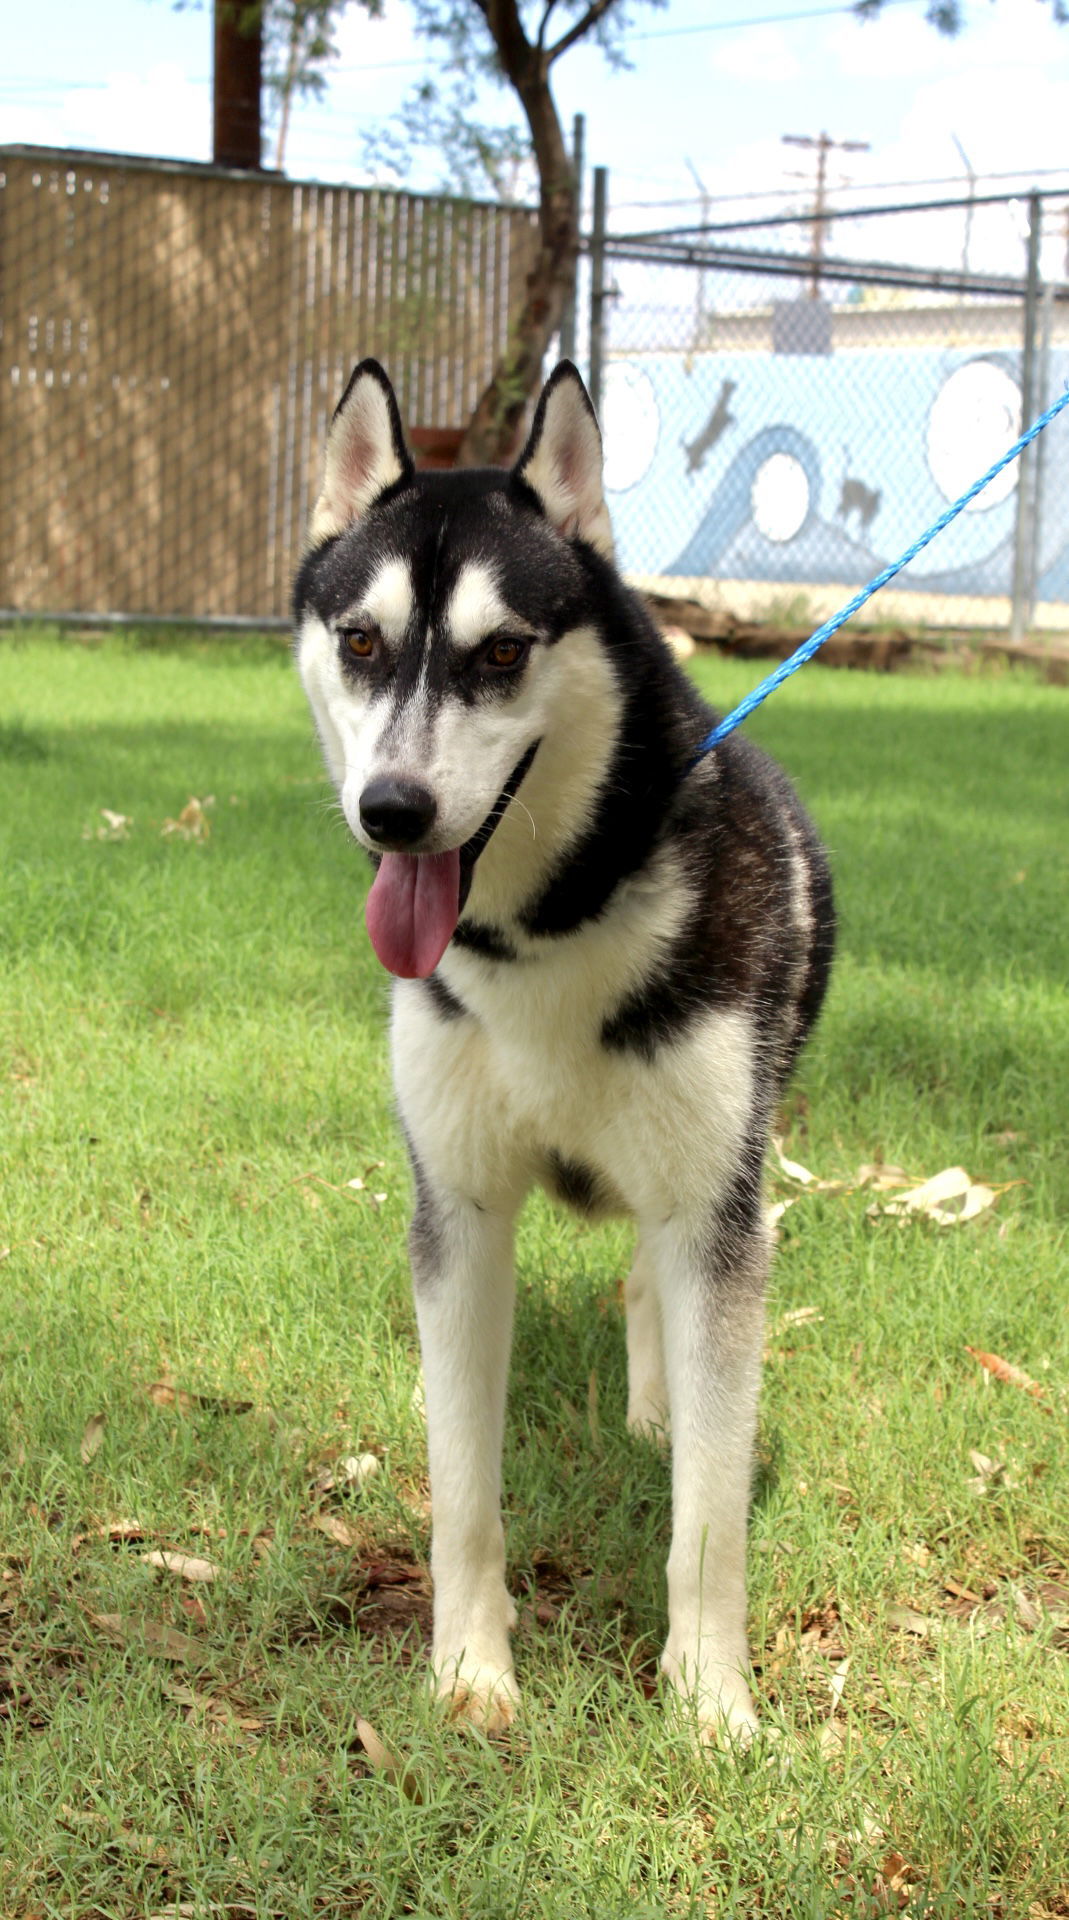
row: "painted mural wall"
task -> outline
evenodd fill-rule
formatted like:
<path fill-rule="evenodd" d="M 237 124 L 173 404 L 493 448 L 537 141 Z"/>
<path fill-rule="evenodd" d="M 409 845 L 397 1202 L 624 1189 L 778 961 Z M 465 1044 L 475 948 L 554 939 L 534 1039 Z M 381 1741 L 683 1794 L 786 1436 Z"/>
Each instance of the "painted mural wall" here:
<path fill-rule="evenodd" d="M 603 398 L 607 487 L 621 564 L 626 571 L 769 582 L 862 584 L 889 562 L 1014 441 L 1021 429 L 1020 354 L 924 348 L 852 349 L 830 354 L 636 354 L 609 361 Z M 931 595 L 1004 595 L 1011 591 L 1018 466 L 1015 461 L 895 583 Z M 1036 576 L 1038 600 L 1069 600 L 1069 421 L 1062 417 L 1041 438 Z M 1053 395 L 1069 380 L 1069 348 L 1050 352 L 1046 388 Z"/>

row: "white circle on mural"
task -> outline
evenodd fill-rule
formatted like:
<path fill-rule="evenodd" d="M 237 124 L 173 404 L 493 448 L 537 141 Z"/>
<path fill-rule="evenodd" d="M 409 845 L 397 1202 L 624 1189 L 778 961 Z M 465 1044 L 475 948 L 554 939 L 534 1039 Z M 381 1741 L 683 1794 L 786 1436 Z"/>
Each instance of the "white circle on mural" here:
<path fill-rule="evenodd" d="M 778 451 L 765 459 L 758 468 L 751 486 L 751 509 L 757 529 L 770 541 L 783 544 L 793 539 L 803 527 L 810 509 L 810 484 L 804 466 L 794 455 Z"/>
<path fill-rule="evenodd" d="M 605 451 L 604 483 L 607 490 L 617 492 L 628 490 L 642 479 L 651 465 L 659 439 L 660 411 L 653 385 L 647 373 L 627 361 L 613 361 L 605 369 L 603 378 L 600 419 Z"/>
<path fill-rule="evenodd" d="M 948 502 L 955 499 L 1014 443 L 1020 432 L 1021 396 L 1016 380 L 1001 366 L 990 360 L 976 360 L 960 366 L 947 378 L 932 404 L 927 427 L 927 459 L 933 479 Z M 971 502 L 968 511 L 984 511 L 1009 497 L 1017 482 L 1017 462 L 1013 462 Z"/>

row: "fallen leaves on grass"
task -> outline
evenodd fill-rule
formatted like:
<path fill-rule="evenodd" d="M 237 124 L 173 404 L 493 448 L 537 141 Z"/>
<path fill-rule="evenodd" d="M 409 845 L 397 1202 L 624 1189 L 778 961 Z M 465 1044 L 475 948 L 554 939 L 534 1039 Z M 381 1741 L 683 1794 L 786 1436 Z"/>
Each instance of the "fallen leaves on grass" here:
<path fill-rule="evenodd" d="M 1011 1477 L 1006 1463 L 995 1461 L 978 1450 L 969 1449 L 969 1458 L 976 1471 L 976 1477 L 968 1481 L 970 1488 L 979 1495 L 983 1495 L 994 1489 L 1014 1489 L 1020 1484 L 1015 1476 Z"/>
<path fill-rule="evenodd" d="M 771 1143 L 781 1171 L 787 1178 L 812 1191 L 842 1192 L 846 1190 L 850 1183 L 840 1180 L 827 1180 L 819 1178 L 803 1165 L 786 1157 L 783 1152 L 783 1141 L 778 1137 L 773 1135 Z"/>
<path fill-rule="evenodd" d="M 778 1199 L 768 1211 L 772 1225 L 779 1221 L 790 1207 L 807 1194 L 821 1192 L 848 1195 L 862 1189 L 884 1192 L 906 1190 L 902 1197 L 882 1203 L 874 1201 L 866 1211 L 871 1220 L 886 1216 L 901 1219 L 924 1218 L 941 1227 L 958 1226 L 978 1216 L 994 1204 L 999 1192 L 1016 1182 L 1005 1183 L 997 1188 L 973 1179 L 963 1167 L 948 1168 L 922 1181 L 897 1165 L 879 1162 L 861 1164 L 854 1179 L 821 1179 L 805 1166 L 784 1156 L 781 1139 L 774 1136 L 771 1143 L 778 1165 L 780 1179 L 790 1182 L 795 1191 Z"/>
<path fill-rule="evenodd" d="M 91 1416 L 85 1425 L 80 1446 L 80 1460 L 83 1465 L 89 1465 L 103 1443 L 107 1415 L 102 1412 Z"/>
<path fill-rule="evenodd" d="M 155 1836 L 139 1832 L 124 1821 L 98 1810 L 77 1810 L 65 1803 L 60 1806 L 60 1817 L 67 1826 L 89 1828 L 100 1834 L 100 1844 L 107 1848 L 120 1848 L 132 1852 L 159 1867 L 168 1867 L 171 1863 L 170 1856 L 162 1844 Z"/>
<path fill-rule="evenodd" d="M 404 1768 L 382 1741 L 376 1731 L 366 1719 L 357 1716 L 356 1733 L 361 1747 L 373 1770 L 383 1773 L 386 1778 L 396 1781 L 407 1798 L 417 1804 L 422 1804 L 423 1796 L 419 1783 L 408 1769 Z"/>
<path fill-rule="evenodd" d="M 210 835 L 211 827 L 206 813 L 215 803 L 214 795 L 208 795 L 202 800 L 192 795 L 176 818 L 166 818 L 161 828 L 161 837 L 176 837 L 189 841 L 206 841 Z"/>
<path fill-rule="evenodd" d="M 988 1376 L 1004 1383 L 1014 1385 L 1044 1405 L 1045 1411 L 1050 1411 L 1043 1388 L 1020 1368 L 999 1356 L 966 1344 L 965 1350 L 981 1367 Z"/>
<path fill-rule="evenodd" d="M 112 1544 L 140 1543 L 145 1537 L 145 1530 L 138 1520 L 122 1518 L 85 1529 L 74 1534 L 71 1544 L 73 1551 L 77 1551 L 90 1540 L 105 1540 Z"/>
<path fill-rule="evenodd" d="M 222 1570 L 217 1564 L 207 1559 L 165 1549 L 156 1549 L 140 1555 L 143 1562 L 159 1570 L 171 1573 L 189 1582 L 206 1583 L 214 1581 L 220 1574 Z"/>
<path fill-rule="evenodd" d="M 83 829 L 82 838 L 86 840 L 111 841 L 126 840 L 129 836 L 129 832 L 134 823 L 133 817 L 105 807 L 101 807 L 99 813 L 104 825 L 95 827 L 90 826 Z"/>
<path fill-rule="evenodd" d="M 99 1613 L 87 1610 L 88 1619 L 109 1638 L 122 1646 L 137 1646 L 152 1654 L 165 1659 L 200 1664 L 206 1663 L 209 1653 L 202 1643 L 157 1620 L 139 1614 Z"/>
<path fill-rule="evenodd" d="M 171 1381 L 164 1379 L 153 1383 L 146 1389 L 148 1396 L 156 1406 L 171 1408 L 184 1414 L 200 1409 L 219 1414 L 240 1415 L 252 1411 L 254 1404 L 251 1400 L 232 1400 L 221 1396 L 187 1391 L 178 1387 Z"/>
<path fill-rule="evenodd" d="M 935 1617 L 924 1615 L 911 1607 L 894 1605 L 887 1609 L 886 1618 L 888 1625 L 899 1630 L 927 1640 L 936 1638 L 944 1629 L 944 1622 Z"/>
<path fill-rule="evenodd" d="M 370 1191 L 367 1186 L 367 1179 L 371 1172 L 384 1164 L 380 1161 L 371 1163 L 364 1176 L 355 1177 L 340 1185 L 330 1181 L 314 1170 L 300 1173 L 270 1192 L 253 1207 L 253 1212 L 258 1212 L 289 1189 L 298 1188 L 304 1190 L 307 1203 L 319 1206 L 318 1196 L 306 1192 L 309 1186 L 317 1186 L 342 1197 L 355 1199 L 363 1194 L 376 1210 L 386 1202 L 389 1196 L 387 1191 Z"/>
<path fill-rule="evenodd" d="M 354 1548 L 360 1545 L 362 1536 L 357 1530 L 339 1516 L 328 1512 L 318 1512 L 312 1518 L 312 1525 L 338 1544 L 345 1547 Z"/>
<path fill-rule="evenodd" d="M 358 1456 L 353 1455 L 345 1457 L 333 1468 L 326 1468 L 317 1475 L 313 1484 L 313 1491 L 321 1494 L 352 1487 L 360 1488 L 381 1469 L 378 1457 L 374 1453 L 366 1452 Z"/>
<path fill-rule="evenodd" d="M 841 1752 L 845 1744 L 845 1725 L 839 1713 L 851 1659 L 847 1656 L 836 1664 L 833 1670 L 830 1683 L 831 1697 L 831 1710 L 821 1729 L 819 1745 L 823 1757 L 831 1757 Z"/>
<path fill-rule="evenodd" d="M 904 1198 L 880 1204 L 875 1203 L 868 1209 L 869 1217 L 888 1216 L 903 1218 L 923 1216 L 940 1226 L 960 1225 L 976 1216 L 994 1204 L 996 1197 L 995 1189 L 974 1180 L 964 1168 L 955 1167 L 945 1169 L 906 1194 Z"/>

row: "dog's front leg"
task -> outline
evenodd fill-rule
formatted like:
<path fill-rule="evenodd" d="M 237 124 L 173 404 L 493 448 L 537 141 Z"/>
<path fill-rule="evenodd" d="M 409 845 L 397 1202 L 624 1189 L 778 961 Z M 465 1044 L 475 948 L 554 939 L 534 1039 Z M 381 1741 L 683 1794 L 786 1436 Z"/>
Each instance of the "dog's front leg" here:
<path fill-rule="evenodd" d="M 438 1695 L 488 1731 L 500 1731 L 512 1721 L 518 1699 L 508 1639 L 516 1612 L 505 1585 L 505 1548 L 500 1506 L 503 1427 L 514 1298 L 513 1218 L 481 1209 L 466 1197 L 437 1190 L 421 1173 L 410 1242 L 417 1317 L 422 1351 L 431 1485 L 434 1604 L 433 1668 Z"/>
<path fill-rule="evenodd" d="M 749 1664 L 746 1624 L 745 1550 L 763 1330 L 763 1287 L 769 1258 L 764 1228 L 756 1218 L 748 1228 L 721 1216 L 690 1229 L 675 1220 L 652 1231 L 646 1243 L 657 1270 L 672 1437 L 673 1534 L 668 1564 L 669 1632 L 661 1663 L 663 1670 L 694 1712 L 700 1740 L 711 1743 L 723 1734 L 748 1739 L 757 1724 L 747 1679 Z"/>

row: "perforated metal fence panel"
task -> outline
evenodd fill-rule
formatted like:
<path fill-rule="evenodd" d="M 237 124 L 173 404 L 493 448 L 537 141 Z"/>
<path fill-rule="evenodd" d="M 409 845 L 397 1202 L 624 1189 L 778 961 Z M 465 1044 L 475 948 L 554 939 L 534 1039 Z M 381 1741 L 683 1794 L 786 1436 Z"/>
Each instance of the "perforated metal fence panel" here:
<path fill-rule="evenodd" d="M 328 421 L 356 359 L 373 354 L 387 365 L 416 444 L 430 445 L 463 427 L 507 339 L 510 318 L 523 296 L 536 238 L 534 216 L 526 211 L 370 189 L 331 187 L 95 155 L 0 148 L 0 609 L 28 612 L 284 621 Z"/>

